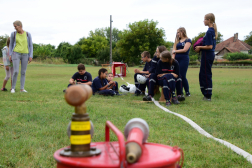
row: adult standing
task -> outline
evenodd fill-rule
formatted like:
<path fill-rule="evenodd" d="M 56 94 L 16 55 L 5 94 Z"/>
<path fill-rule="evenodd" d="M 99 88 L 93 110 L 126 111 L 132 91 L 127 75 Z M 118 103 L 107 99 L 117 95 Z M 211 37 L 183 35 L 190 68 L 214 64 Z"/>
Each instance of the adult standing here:
<path fill-rule="evenodd" d="M 14 21 L 13 25 L 16 31 L 11 33 L 9 51 L 10 59 L 11 61 L 12 59 L 14 71 L 13 76 L 12 82 L 13 80 L 12 86 L 11 93 L 15 93 L 15 89 L 17 80 L 17 78 L 19 71 L 19 64 L 21 60 L 21 69 L 20 88 L 20 92 L 27 92 L 24 88 L 25 81 L 25 77 L 28 61 L 31 62 L 33 57 L 33 47 L 31 34 L 28 32 L 24 31 L 22 25 L 21 21 Z"/>
<path fill-rule="evenodd" d="M 204 95 L 203 100 L 207 101 L 211 101 L 212 91 L 212 72 L 211 70 L 213 62 L 215 57 L 215 53 L 214 53 L 216 45 L 216 40 L 218 36 L 217 27 L 216 23 L 215 22 L 215 17 L 213 13 L 210 13 L 205 15 L 204 20 L 204 24 L 209 27 L 203 39 L 203 46 L 196 46 L 195 51 L 197 52 L 202 51 L 201 54 L 201 63 L 199 77 L 200 88 L 203 95 Z"/>
<path fill-rule="evenodd" d="M 176 59 L 178 61 L 180 70 L 180 74 L 182 81 L 182 87 L 176 87 L 181 89 L 183 95 L 183 87 L 187 96 L 190 96 L 188 80 L 187 80 L 186 76 L 189 64 L 189 53 L 191 45 L 191 39 L 188 38 L 186 33 L 186 29 L 184 27 L 180 27 L 177 31 L 177 36 L 176 34 L 175 42 L 173 48 L 173 53 L 172 57 Z M 178 95 L 178 99 L 179 99 L 181 95 Z M 177 82 L 177 84 L 181 84 L 181 83 Z"/>

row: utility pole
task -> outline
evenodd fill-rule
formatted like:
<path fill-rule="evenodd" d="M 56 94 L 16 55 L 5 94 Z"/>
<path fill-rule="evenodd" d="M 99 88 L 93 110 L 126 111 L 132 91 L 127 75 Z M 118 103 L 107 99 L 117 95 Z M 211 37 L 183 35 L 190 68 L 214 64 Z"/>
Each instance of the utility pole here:
<path fill-rule="evenodd" d="M 113 23 L 112 19 L 112 15 L 110 15 L 110 64 L 112 64 L 112 21 Z"/>

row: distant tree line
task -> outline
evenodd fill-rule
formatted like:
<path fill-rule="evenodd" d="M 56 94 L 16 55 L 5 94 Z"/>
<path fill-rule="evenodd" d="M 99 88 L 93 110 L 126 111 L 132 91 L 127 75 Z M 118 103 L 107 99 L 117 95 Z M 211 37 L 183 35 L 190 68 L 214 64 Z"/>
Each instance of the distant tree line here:
<path fill-rule="evenodd" d="M 165 45 L 169 49 L 173 47 L 173 42 L 167 41 L 165 39 L 165 32 L 163 28 L 157 28 L 158 21 L 148 20 L 144 20 L 142 21 L 136 22 L 128 24 L 126 29 L 122 31 L 117 29 L 118 28 L 113 28 L 112 33 L 112 55 L 113 61 L 121 61 L 126 62 L 130 65 L 136 65 L 140 64 L 140 58 L 141 52 L 145 51 L 149 51 L 152 56 L 155 52 L 157 46 L 161 45 Z M 61 58 L 67 63 L 72 64 L 81 62 L 85 64 L 93 64 L 94 62 L 105 63 L 109 63 L 110 53 L 110 27 L 104 28 L 99 28 L 94 31 L 90 31 L 88 37 L 84 37 L 80 38 L 76 44 L 72 45 L 67 42 L 62 42 L 56 47 L 50 44 L 33 44 L 34 50 L 34 58 L 37 59 L 43 60 L 47 58 Z M 9 36 L 8 35 L 0 36 L 0 46 L 1 50 L 6 44 L 6 41 Z M 197 59 L 198 55 L 191 46 L 190 55 L 190 60 L 194 60 Z M 252 46 L 252 31 L 251 33 L 245 37 L 245 42 Z M 192 38 L 192 45 L 201 37 L 205 36 L 205 33 L 200 32 L 196 37 Z M 219 31 L 218 36 L 217 43 L 223 41 L 223 36 Z M 2 54 L 0 51 L 0 57 Z"/>

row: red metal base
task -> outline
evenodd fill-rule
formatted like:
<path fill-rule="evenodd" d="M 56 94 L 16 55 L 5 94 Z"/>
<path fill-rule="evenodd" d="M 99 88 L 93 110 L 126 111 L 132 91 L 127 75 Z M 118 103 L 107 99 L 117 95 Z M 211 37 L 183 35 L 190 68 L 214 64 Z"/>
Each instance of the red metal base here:
<path fill-rule="evenodd" d="M 77 158 L 60 156 L 59 152 L 65 148 L 60 149 L 54 153 L 54 157 L 57 162 L 57 168 L 120 168 L 119 151 L 119 146 L 118 142 L 98 142 L 96 143 L 92 143 L 91 146 L 101 150 L 101 154 L 97 156 Z M 180 151 L 169 146 L 159 144 L 149 143 L 145 143 L 143 146 L 143 153 L 137 163 L 131 164 L 126 164 L 126 168 L 146 168 L 155 167 L 164 168 L 162 167 L 169 168 L 175 168 L 177 165 L 177 163 L 180 159 Z"/>
<path fill-rule="evenodd" d="M 125 159 L 125 144 L 124 137 L 120 130 L 113 125 L 110 121 L 107 120 L 105 130 L 105 142 L 90 143 L 91 147 L 94 147 L 101 150 L 101 154 L 95 156 L 87 157 L 69 157 L 61 156 L 60 152 L 66 148 L 63 148 L 58 150 L 54 153 L 54 157 L 57 162 L 57 168 L 154 168 L 152 167 L 161 168 L 177 168 L 181 157 L 180 149 L 176 147 L 172 147 L 164 145 L 151 143 L 144 143 L 142 146 L 142 154 L 138 161 L 132 164 L 128 164 Z M 109 131 L 111 129 L 116 135 L 119 141 L 115 142 L 110 142 L 110 135 Z"/>

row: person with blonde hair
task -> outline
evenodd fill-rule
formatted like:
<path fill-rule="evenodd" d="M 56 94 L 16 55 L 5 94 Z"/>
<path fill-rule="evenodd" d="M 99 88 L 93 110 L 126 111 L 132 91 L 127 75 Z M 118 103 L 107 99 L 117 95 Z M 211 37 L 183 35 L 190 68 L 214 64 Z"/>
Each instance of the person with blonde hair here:
<path fill-rule="evenodd" d="M 3 60 L 6 74 L 6 76 L 3 82 L 3 88 L 2 86 L 1 91 L 7 91 L 7 89 L 5 87 L 9 78 L 12 78 L 13 74 L 13 67 L 12 63 L 9 59 L 9 52 L 10 36 L 7 40 L 6 44 L 8 45 L 6 46 L 2 49 L 3 56 Z M 12 85 L 12 81 L 11 79 L 11 83 Z"/>
<path fill-rule="evenodd" d="M 203 95 L 204 95 L 203 100 L 207 101 L 211 101 L 212 91 L 212 72 L 211 70 L 213 62 L 215 57 L 215 53 L 214 53 L 216 45 L 216 40 L 218 36 L 217 27 L 216 23 L 215 22 L 215 15 L 212 13 L 210 13 L 205 15 L 204 20 L 204 24 L 209 27 L 203 39 L 203 46 L 196 46 L 195 51 L 197 52 L 201 51 L 201 64 L 200 68 L 199 77 L 200 88 Z"/>
<path fill-rule="evenodd" d="M 184 27 L 180 27 L 177 31 L 177 32 L 174 45 L 173 48 L 172 57 L 176 59 L 178 61 L 180 69 L 180 75 L 177 80 L 176 84 L 178 99 L 180 101 L 186 100 L 185 99 L 183 95 L 183 87 L 187 96 L 190 96 L 188 80 L 187 81 L 186 74 L 188 69 L 189 63 L 189 53 L 192 42 L 190 41 L 192 40 L 187 37 L 186 29 Z"/>
<path fill-rule="evenodd" d="M 15 93 L 15 89 L 17 80 L 17 78 L 19 71 L 19 64 L 21 60 L 21 69 L 20 88 L 20 92 L 27 92 L 24 88 L 25 81 L 25 77 L 28 61 L 31 62 L 33 57 L 33 49 L 32 38 L 30 33 L 23 30 L 22 23 L 19 21 L 14 21 L 13 25 L 16 31 L 11 33 L 10 40 L 9 52 L 10 58 L 9 56 L 10 62 L 12 59 L 14 71 L 12 79 L 13 82 L 12 85 L 11 93 Z"/>

